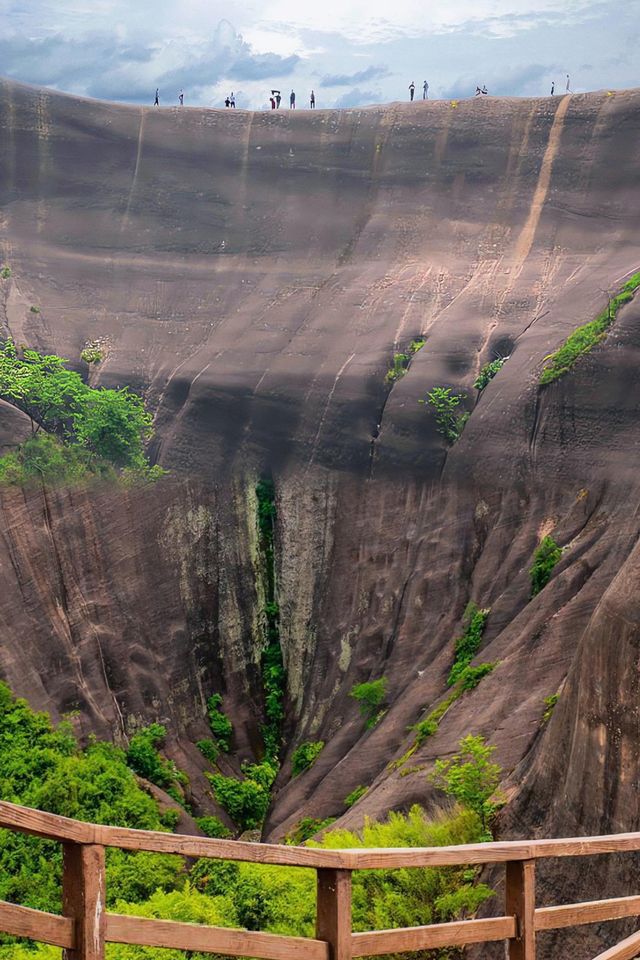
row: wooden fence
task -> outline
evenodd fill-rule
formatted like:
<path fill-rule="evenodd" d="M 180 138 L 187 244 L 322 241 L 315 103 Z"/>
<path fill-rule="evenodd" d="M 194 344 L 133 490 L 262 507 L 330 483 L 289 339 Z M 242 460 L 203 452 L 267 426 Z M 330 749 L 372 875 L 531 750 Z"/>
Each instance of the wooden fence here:
<path fill-rule="evenodd" d="M 430 848 L 328 850 L 211 839 L 88 824 L 0 801 L 0 827 L 60 842 L 63 847 L 63 914 L 55 915 L 0 901 L 0 932 L 62 947 L 65 960 L 103 960 L 106 942 L 153 946 L 271 960 L 338 960 L 499 941 L 506 941 L 509 960 L 536 960 L 536 932 L 640 916 L 640 895 L 541 908 L 535 906 L 535 866 L 538 859 L 640 851 L 640 833 L 573 839 L 503 842 Z M 317 871 L 316 938 L 301 938 L 106 913 L 105 906 L 105 847 L 176 854 L 194 858 L 208 858 L 311 868 Z M 503 916 L 389 930 L 351 933 L 351 878 L 354 870 L 494 864 L 506 864 L 505 910 Z M 595 960 L 634 960 L 640 953 L 640 932 L 600 954 Z"/>

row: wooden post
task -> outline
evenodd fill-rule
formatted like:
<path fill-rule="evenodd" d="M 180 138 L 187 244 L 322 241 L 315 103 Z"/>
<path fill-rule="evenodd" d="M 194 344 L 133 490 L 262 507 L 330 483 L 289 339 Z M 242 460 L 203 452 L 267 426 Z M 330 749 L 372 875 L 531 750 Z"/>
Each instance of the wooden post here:
<path fill-rule="evenodd" d="M 105 960 L 105 849 L 99 845 L 84 845 L 66 842 L 63 846 L 63 914 L 75 920 L 75 947 L 63 951 L 63 960 Z"/>
<path fill-rule="evenodd" d="M 517 929 L 516 938 L 509 941 L 509 949 L 508 954 L 509 960 L 535 960 L 536 955 L 535 932 L 535 860 L 530 860 L 508 862 L 506 866 L 506 915 L 516 917 Z"/>
<path fill-rule="evenodd" d="M 317 898 L 316 935 L 317 939 L 326 941 L 329 945 L 329 960 L 352 960 L 352 924 L 351 901 L 351 872 L 346 870 L 321 869 L 317 870 Z"/>

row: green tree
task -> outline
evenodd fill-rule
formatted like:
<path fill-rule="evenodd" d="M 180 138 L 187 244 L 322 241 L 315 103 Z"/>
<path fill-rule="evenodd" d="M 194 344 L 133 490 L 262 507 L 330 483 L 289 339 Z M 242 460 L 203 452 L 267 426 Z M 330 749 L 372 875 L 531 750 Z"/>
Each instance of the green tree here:
<path fill-rule="evenodd" d="M 233 726 L 231 720 L 219 709 L 222 705 L 222 696 L 219 694 L 214 694 L 207 700 L 207 711 L 210 727 L 216 743 L 223 752 L 229 752 L 233 730 Z"/>
<path fill-rule="evenodd" d="M 545 536 L 536 550 L 534 554 L 534 559 L 532 567 L 530 568 L 531 588 L 531 596 L 534 597 L 546 586 L 550 579 L 554 568 L 562 556 L 562 549 L 551 536 Z"/>
<path fill-rule="evenodd" d="M 132 467 L 143 468 L 147 463 L 144 453 L 144 443 L 152 434 L 152 417 L 145 409 L 143 399 L 125 388 L 119 389 L 97 389 L 88 388 L 79 410 L 72 416 L 76 440 L 101 457 L 119 467 Z"/>
<path fill-rule="evenodd" d="M 435 386 L 427 395 L 425 402 L 434 410 L 437 430 L 449 444 L 453 444 L 460 436 L 469 416 L 466 412 L 461 413 L 457 410 L 465 396 L 461 394 L 454 394 L 450 388 Z"/>
<path fill-rule="evenodd" d="M 457 801 L 463 808 L 472 811 L 480 819 L 483 835 L 492 840 L 490 828 L 491 819 L 503 802 L 503 796 L 497 792 L 502 772 L 501 767 L 490 760 L 496 748 L 488 745 L 482 737 L 469 735 L 459 742 L 459 753 L 446 760 L 436 760 L 434 771 L 430 775 L 430 779 L 435 785 Z"/>
<path fill-rule="evenodd" d="M 377 723 L 381 716 L 382 712 L 381 708 L 385 700 L 387 687 L 387 678 L 383 677 L 376 680 L 355 685 L 350 692 L 350 696 L 359 702 L 361 715 L 366 719 L 366 724 L 367 728 L 371 728 Z"/>
<path fill-rule="evenodd" d="M 311 768 L 325 745 L 324 741 L 308 741 L 300 744 L 294 751 L 292 755 L 292 772 L 294 777 Z"/>

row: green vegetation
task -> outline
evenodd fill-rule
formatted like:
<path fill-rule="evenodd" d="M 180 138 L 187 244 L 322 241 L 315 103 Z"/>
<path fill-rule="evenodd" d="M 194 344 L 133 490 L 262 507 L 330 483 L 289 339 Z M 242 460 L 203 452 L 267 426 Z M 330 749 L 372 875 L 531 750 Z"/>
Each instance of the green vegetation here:
<path fill-rule="evenodd" d="M 278 773 L 278 765 L 264 759 L 261 763 L 245 763 L 240 767 L 245 778 L 241 780 L 218 773 L 205 775 L 212 785 L 216 800 L 228 814 L 241 831 L 259 828 L 262 824 L 271 800 L 271 788 Z"/>
<path fill-rule="evenodd" d="M 292 772 L 294 777 L 299 775 L 312 767 L 325 745 L 324 741 L 308 741 L 300 744 L 294 751 L 292 755 Z"/>
<path fill-rule="evenodd" d="M 231 833 L 218 817 L 207 815 L 196 819 L 198 826 L 207 837 L 217 839 L 226 839 L 231 837 Z"/>
<path fill-rule="evenodd" d="M 34 314 L 40 314 L 41 310 L 39 306 L 32 305 L 30 308 L 30 312 Z"/>
<path fill-rule="evenodd" d="M 430 780 L 449 796 L 455 799 L 460 806 L 476 815 L 481 823 L 483 839 L 492 840 L 490 823 L 497 810 L 504 804 L 504 797 L 497 792 L 502 772 L 499 765 L 490 761 L 496 748 L 487 745 L 482 737 L 469 735 L 459 742 L 459 753 L 446 760 L 437 760 Z"/>
<path fill-rule="evenodd" d="M 385 376 L 385 384 L 391 386 L 405 375 L 409 367 L 412 357 L 426 344 L 426 337 L 419 336 L 413 339 L 410 343 L 406 352 L 400 352 L 394 353 L 392 364 Z"/>
<path fill-rule="evenodd" d="M 144 443 L 151 435 L 151 415 L 146 412 L 142 399 L 127 389 L 94 389 L 87 385 L 77 373 L 66 368 L 65 361 L 54 355 L 42 355 L 28 348 L 18 352 L 12 340 L 0 344 L 0 397 L 24 413 L 31 422 L 32 440 L 41 440 L 40 433 L 44 433 L 68 449 L 62 453 L 51 443 L 43 443 L 26 451 L 21 449 L 8 455 L 11 459 L 5 468 L 10 478 L 4 482 L 17 483 L 21 475 L 26 483 L 35 476 L 28 464 L 44 459 L 48 462 L 43 475 L 49 480 L 57 464 L 60 470 L 59 479 L 70 477 L 104 475 L 107 466 L 147 478 L 156 479 L 161 468 L 150 468 L 144 452 Z"/>
<path fill-rule="evenodd" d="M 475 389 L 481 392 L 496 375 L 504 365 L 508 358 L 497 358 L 485 364 L 481 369 L 473 385 Z"/>
<path fill-rule="evenodd" d="M 0 279 L 9 279 L 12 275 L 12 270 L 8 265 L 4 265 L 0 270 Z"/>
<path fill-rule="evenodd" d="M 0 485 L 11 486 L 29 486 L 43 483 L 48 486 L 81 484 L 89 478 L 116 479 L 116 473 L 108 463 L 94 458 L 90 452 L 80 446 L 66 446 L 54 437 L 44 433 L 40 433 L 31 437 L 14 450 L 0 458 Z"/>
<path fill-rule="evenodd" d="M 381 708 L 385 700 L 387 688 L 387 680 L 385 676 L 376 680 L 355 685 L 349 695 L 360 703 L 360 712 L 365 719 L 367 729 L 373 728 L 385 713 Z"/>
<path fill-rule="evenodd" d="M 335 822 L 336 817 L 330 817 L 323 820 L 309 817 L 304 817 L 299 822 L 285 838 L 285 843 L 292 845 L 300 845 L 304 844 L 322 830 L 325 830 Z"/>
<path fill-rule="evenodd" d="M 458 413 L 458 408 L 465 396 L 464 394 L 453 394 L 451 388 L 439 387 L 434 387 L 427 395 L 426 399 L 418 402 L 429 404 L 434 411 L 438 431 L 450 445 L 456 442 L 459 438 L 469 417 L 468 412 Z"/>
<path fill-rule="evenodd" d="M 580 357 L 588 353 L 605 338 L 608 330 L 615 320 L 620 307 L 634 298 L 635 292 L 640 286 L 640 272 L 633 275 L 623 286 L 618 294 L 610 299 L 606 308 L 596 319 L 577 328 L 567 339 L 561 347 L 547 358 L 539 380 L 541 387 L 550 384 L 569 372 Z"/>
<path fill-rule="evenodd" d="M 560 695 L 557 693 L 544 698 L 544 704 L 545 708 L 542 719 L 543 724 L 547 722 L 550 718 L 557 703 Z"/>
<path fill-rule="evenodd" d="M 530 568 L 531 588 L 531 596 L 534 597 L 546 586 L 550 579 L 554 568 L 562 556 L 562 550 L 553 538 L 549 535 L 544 537 L 534 554 L 534 559 L 532 567 Z"/>
<path fill-rule="evenodd" d="M 207 713 L 210 727 L 216 744 L 222 752 L 228 753 L 230 750 L 233 727 L 232 722 L 220 708 L 222 704 L 222 696 L 219 694 L 214 694 L 207 700 Z"/>
<path fill-rule="evenodd" d="M 157 748 L 164 743 L 167 728 L 157 723 L 152 724 L 138 731 L 131 739 L 126 755 L 127 763 L 135 773 L 167 791 L 178 803 L 184 803 L 184 797 L 179 788 L 188 784 L 187 776 L 179 770 L 173 761 L 169 760 L 162 756 Z"/>
<path fill-rule="evenodd" d="M 315 870 L 199 859 L 190 870 L 180 857 L 109 850 L 107 868 L 107 907 L 112 912 L 312 937 L 315 919 Z M 47 715 L 34 713 L 24 701 L 14 699 L 6 686 L 0 686 L 0 797 L 90 821 L 149 829 L 163 829 L 156 802 L 139 788 L 122 751 L 111 745 L 94 742 L 81 751 L 66 724 L 54 730 Z M 477 869 L 457 868 L 359 872 L 354 875 L 354 930 L 367 930 L 446 921 L 473 913 L 493 892 L 477 881 Z M 431 821 L 417 805 L 406 814 L 392 813 L 384 824 L 367 821 L 361 832 L 329 831 L 314 846 L 331 848 L 436 846 L 478 842 L 483 836 L 481 816 L 475 812 L 478 790 L 458 789 L 465 807 Z M 0 898 L 53 912 L 60 911 L 61 854 L 59 845 L 3 830 L 0 840 Z M 42 945 L 5 942 L 0 947 L 0 960 L 59 960 L 61 951 Z M 184 960 L 183 952 L 110 944 L 108 960 Z M 298 826 L 300 838 L 328 828 L 331 822 L 306 818 Z M 214 817 L 203 817 L 197 822 L 208 835 L 225 836 L 225 827 Z M 492 797 L 477 808 L 487 816 Z M 489 771 L 478 777 L 479 790 L 485 786 Z M 190 960 L 205 960 L 205 956 L 194 952 Z"/>
<path fill-rule="evenodd" d="M 80 355 L 82 360 L 89 365 L 100 363 L 104 357 L 103 351 L 98 346 L 89 345 L 82 350 Z"/>
<path fill-rule="evenodd" d="M 344 802 L 346 807 L 349 808 L 355 805 L 364 795 L 367 791 L 367 787 L 360 785 L 353 790 L 345 799 Z"/>
<path fill-rule="evenodd" d="M 477 653 L 480 648 L 490 609 L 479 609 L 475 603 L 471 602 L 467 607 L 465 614 L 466 625 L 463 634 L 455 642 L 455 658 L 447 682 L 450 687 L 458 681 Z"/>

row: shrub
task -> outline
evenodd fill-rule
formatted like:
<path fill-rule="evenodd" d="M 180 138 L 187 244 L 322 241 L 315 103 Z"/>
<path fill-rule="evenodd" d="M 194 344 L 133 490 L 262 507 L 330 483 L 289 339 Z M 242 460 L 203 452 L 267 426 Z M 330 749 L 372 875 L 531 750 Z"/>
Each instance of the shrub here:
<path fill-rule="evenodd" d="M 269 806 L 271 797 L 271 788 L 277 774 L 277 767 L 266 760 L 259 764 L 243 764 L 242 769 L 244 776 L 242 780 L 220 774 L 206 774 L 213 787 L 216 800 L 241 830 L 255 829 L 261 826 Z"/>
<path fill-rule="evenodd" d="M 534 554 L 534 559 L 532 567 L 530 568 L 531 588 L 531 596 L 534 597 L 546 586 L 550 579 L 554 568 L 562 556 L 562 550 L 556 542 L 551 536 L 545 536 L 536 550 Z"/>
<path fill-rule="evenodd" d="M 546 358 L 547 362 L 542 371 L 539 382 L 542 387 L 553 382 L 569 372 L 579 358 L 590 351 L 605 338 L 609 328 L 616 319 L 619 308 L 633 298 L 640 284 L 640 273 L 636 273 L 625 283 L 619 293 L 610 299 L 606 309 L 594 320 L 577 328 L 557 351 Z"/>
<path fill-rule="evenodd" d="M 331 817 L 324 819 L 318 819 L 310 817 L 306 817 L 301 819 L 297 825 L 293 828 L 285 838 L 285 843 L 293 845 L 300 845 L 305 843 L 322 830 L 332 825 L 335 821 L 336 817 Z"/>
<path fill-rule="evenodd" d="M 12 270 L 7 264 L 0 269 L 0 279 L 9 279 L 12 275 Z"/>
<path fill-rule="evenodd" d="M 88 364 L 98 364 L 103 360 L 104 354 L 102 350 L 94 346 L 86 346 L 81 352 L 80 356 L 83 361 Z"/>
<path fill-rule="evenodd" d="M 409 347 L 409 353 L 413 355 L 423 348 L 426 343 L 426 337 L 420 336 L 415 338 L 410 342 Z"/>
<path fill-rule="evenodd" d="M 460 741 L 458 754 L 449 759 L 436 761 L 434 770 L 430 776 L 430 780 L 445 793 L 455 799 L 463 808 L 472 812 L 479 818 L 484 836 L 488 839 L 492 839 L 489 825 L 492 817 L 505 800 L 497 792 L 502 772 L 500 766 L 490 760 L 496 748 L 487 745 L 482 737 L 469 735 Z"/>
<path fill-rule="evenodd" d="M 434 387 L 427 395 L 426 401 L 418 401 L 428 403 L 434 411 L 435 415 L 437 430 L 451 446 L 459 438 L 469 417 L 469 413 L 459 413 L 458 408 L 465 395 L 453 394 L 451 388 L 439 387 Z"/>
<path fill-rule="evenodd" d="M 81 447 L 65 445 L 49 434 L 40 433 L 27 440 L 15 450 L 8 453 L 0 459 L 0 485 L 23 486 L 29 487 L 35 484 L 44 484 L 49 486 L 77 484 L 96 479 L 115 479 L 115 474 L 112 468 Z"/>
<path fill-rule="evenodd" d="M 382 713 L 380 709 L 386 697 L 387 681 L 386 676 L 376 680 L 355 685 L 350 692 L 350 696 L 360 703 L 360 712 L 365 719 L 367 728 L 372 728 L 378 721 L 381 717 Z"/>
<path fill-rule="evenodd" d="M 214 766 L 220 753 L 220 749 L 218 743 L 211 739 L 197 741 L 196 745 L 204 757 Z"/>
<path fill-rule="evenodd" d="M 219 709 L 222 704 L 222 696 L 217 693 L 208 698 L 207 705 L 207 713 L 210 727 L 216 743 L 223 752 L 229 752 L 233 730 L 232 721 Z"/>
<path fill-rule="evenodd" d="M 231 833 L 218 817 L 211 815 L 207 815 L 196 819 L 198 826 L 207 837 L 217 839 L 226 839 L 231 837 Z"/>
<path fill-rule="evenodd" d="M 479 609 L 473 602 L 468 605 L 465 615 L 467 622 L 464 632 L 455 642 L 455 658 L 447 682 L 451 686 L 459 680 L 462 673 L 468 666 L 480 648 L 490 609 Z"/>
<path fill-rule="evenodd" d="M 171 791 L 175 786 L 176 782 L 184 782 L 185 778 L 177 768 L 174 762 L 162 757 L 157 748 L 163 743 L 166 736 L 166 728 L 159 723 L 153 723 L 139 731 L 132 737 L 126 755 L 128 764 L 138 775 L 160 787 Z M 182 799 L 178 793 L 176 798 L 180 803 Z M 175 792 L 170 794 L 175 797 Z"/>
<path fill-rule="evenodd" d="M 392 365 L 385 375 L 385 382 L 388 384 L 393 384 L 405 374 L 409 363 L 410 357 L 404 353 L 395 353 L 393 359 Z"/>
<path fill-rule="evenodd" d="M 507 358 L 498 358 L 485 364 L 481 369 L 473 385 L 475 389 L 481 392 L 496 375 L 506 362 Z"/>
<path fill-rule="evenodd" d="M 542 719 L 543 724 L 547 722 L 550 718 L 557 703 L 560 695 L 557 693 L 544 698 L 544 704 L 545 708 Z"/>
<path fill-rule="evenodd" d="M 491 673 L 497 665 L 497 662 L 488 662 L 475 666 L 467 666 L 462 672 L 459 678 L 460 688 L 461 692 L 466 692 L 475 689 L 483 678 Z"/>
<path fill-rule="evenodd" d="M 344 802 L 346 807 L 349 808 L 355 805 L 364 795 L 367 791 L 367 787 L 360 785 L 353 790 L 345 799 Z"/>
<path fill-rule="evenodd" d="M 30 308 L 30 312 L 34 314 L 40 314 L 41 310 L 39 306 L 32 305 Z"/>
<path fill-rule="evenodd" d="M 294 751 L 292 755 L 292 772 L 294 777 L 311 768 L 325 745 L 324 741 L 307 741 L 299 745 Z"/>

